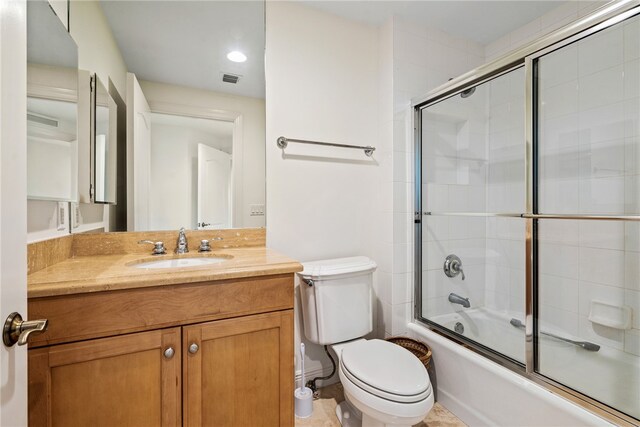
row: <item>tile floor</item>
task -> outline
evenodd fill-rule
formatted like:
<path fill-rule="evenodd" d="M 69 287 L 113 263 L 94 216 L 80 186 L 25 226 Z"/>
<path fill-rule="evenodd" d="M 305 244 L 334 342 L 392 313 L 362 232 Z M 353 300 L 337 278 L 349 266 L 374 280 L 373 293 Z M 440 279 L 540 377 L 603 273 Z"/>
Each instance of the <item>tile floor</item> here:
<path fill-rule="evenodd" d="M 320 398 L 315 400 L 313 404 L 314 410 L 312 416 L 306 419 L 295 418 L 295 426 L 300 427 L 340 427 L 340 424 L 335 414 L 335 408 L 338 403 L 344 400 L 343 390 L 341 384 L 337 383 L 320 389 Z M 423 421 L 415 427 L 462 427 L 466 425 L 439 403 L 435 403 L 434 407 Z"/>

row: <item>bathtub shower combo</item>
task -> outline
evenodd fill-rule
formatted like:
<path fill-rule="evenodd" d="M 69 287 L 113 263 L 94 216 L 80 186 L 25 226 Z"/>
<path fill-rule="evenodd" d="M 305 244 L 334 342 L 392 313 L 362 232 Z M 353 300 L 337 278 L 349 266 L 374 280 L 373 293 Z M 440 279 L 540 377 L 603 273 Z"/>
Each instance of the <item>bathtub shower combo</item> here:
<path fill-rule="evenodd" d="M 464 344 L 526 378 L 618 424 L 637 424 L 640 417 L 640 7 L 638 3 L 620 2 L 606 7 L 505 57 L 459 77 L 414 104 L 416 137 L 416 323 L 451 339 Z"/>

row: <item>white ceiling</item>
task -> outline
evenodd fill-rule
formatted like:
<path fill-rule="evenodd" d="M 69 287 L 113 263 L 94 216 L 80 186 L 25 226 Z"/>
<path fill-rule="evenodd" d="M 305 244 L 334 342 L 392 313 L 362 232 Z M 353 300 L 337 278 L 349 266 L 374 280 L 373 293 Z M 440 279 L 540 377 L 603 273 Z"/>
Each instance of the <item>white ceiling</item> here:
<path fill-rule="evenodd" d="M 200 1 L 160 0 L 126 1 L 101 0 L 101 4 L 129 70 L 137 75 L 139 79 L 168 83 L 264 99 L 264 2 L 255 0 L 241 1 Z M 442 1 L 355 1 L 297 0 L 312 7 L 350 19 L 378 25 L 395 15 L 402 19 L 437 28 L 456 36 L 487 44 L 533 20 L 565 2 L 544 0 L 488 1 L 480 0 Z M 232 50 L 240 50 L 248 56 L 247 62 L 240 64 L 229 61 L 225 55 Z M 223 72 L 243 75 L 237 85 L 222 82 Z"/>
<path fill-rule="evenodd" d="M 138 79 L 168 83 L 251 97 L 264 98 L 264 1 L 126 1 L 100 0 L 102 7 L 129 70 L 137 75 Z M 244 63 L 233 63 L 226 58 L 227 52 L 240 49 L 249 59 Z M 222 82 L 222 76 L 224 72 L 242 75 L 237 85 Z"/>
<path fill-rule="evenodd" d="M 554 8 L 566 2 L 558 0 L 520 0 L 510 1 L 458 0 L 438 1 L 427 0 L 407 1 L 343 1 L 297 0 L 318 9 L 351 19 L 377 25 L 381 24 L 394 15 L 404 20 L 439 29 L 452 35 L 464 38 L 485 45 L 534 20 Z"/>

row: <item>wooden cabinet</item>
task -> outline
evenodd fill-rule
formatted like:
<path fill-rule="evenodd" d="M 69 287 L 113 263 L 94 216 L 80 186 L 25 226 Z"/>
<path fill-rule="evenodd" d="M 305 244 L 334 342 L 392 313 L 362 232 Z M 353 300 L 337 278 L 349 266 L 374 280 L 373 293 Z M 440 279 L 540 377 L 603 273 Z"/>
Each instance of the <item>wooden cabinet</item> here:
<path fill-rule="evenodd" d="M 205 307 L 202 300 L 227 292 L 223 286 L 238 286 L 237 282 L 208 284 L 210 291 L 197 285 L 186 286 L 179 290 L 193 289 L 194 296 L 185 298 L 185 304 L 199 299 L 199 305 L 183 306 L 174 298 L 154 298 L 152 288 L 140 311 L 128 313 L 134 327 L 124 334 L 117 320 L 112 331 L 105 327 L 104 308 L 90 306 L 108 299 L 112 310 L 131 305 L 130 293 L 122 293 L 121 305 L 116 303 L 120 295 L 116 291 L 87 296 L 82 311 L 84 318 L 82 329 L 78 327 L 77 311 L 69 309 L 83 297 L 77 295 L 70 297 L 64 310 L 66 296 L 30 302 L 30 309 L 35 307 L 44 319 L 49 311 L 57 322 L 29 352 L 29 422 L 30 426 L 227 426 L 294 426 L 293 407 L 293 276 L 277 278 L 278 288 L 274 291 L 272 278 L 264 278 L 264 291 L 272 293 L 248 302 L 241 294 L 227 305 L 228 310 L 240 301 L 247 301 L 237 313 Z M 246 283 L 258 287 L 261 281 L 253 280 Z M 176 312 L 188 315 L 179 321 Z M 114 318 L 123 319 L 122 313 L 114 313 Z M 76 340 L 79 334 L 92 339 Z M 276 291 L 286 286 L 291 292 Z M 56 345 L 46 345 L 47 340 L 54 341 Z M 277 309 L 267 311 L 269 304 Z M 218 300 L 215 307 L 225 305 Z"/>
<path fill-rule="evenodd" d="M 29 352 L 29 425 L 34 426 L 178 426 L 181 421 L 181 337 L 180 328 L 173 328 L 35 349 Z M 165 349 L 176 349 L 171 358 L 164 356 Z"/>
<path fill-rule="evenodd" d="M 184 426 L 270 426 L 293 425 L 293 410 L 292 406 L 293 384 L 291 374 L 293 370 L 292 311 L 280 312 L 188 326 L 183 329 L 183 346 L 187 351 L 184 357 L 184 386 L 183 390 Z"/>

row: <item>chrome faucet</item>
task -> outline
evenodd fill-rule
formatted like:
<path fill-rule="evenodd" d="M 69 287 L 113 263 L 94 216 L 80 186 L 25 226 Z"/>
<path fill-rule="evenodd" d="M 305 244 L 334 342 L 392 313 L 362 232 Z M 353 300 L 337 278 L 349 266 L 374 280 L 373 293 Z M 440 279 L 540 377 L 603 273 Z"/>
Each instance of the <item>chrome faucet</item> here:
<path fill-rule="evenodd" d="M 448 301 L 455 304 L 459 304 L 466 308 L 470 308 L 470 303 L 468 298 L 465 298 L 454 293 L 450 293 L 448 297 Z"/>
<path fill-rule="evenodd" d="M 175 251 L 176 254 L 184 254 L 189 252 L 188 243 L 186 236 L 184 227 L 182 227 L 179 231 L 179 235 L 177 241 L 177 245 Z"/>

